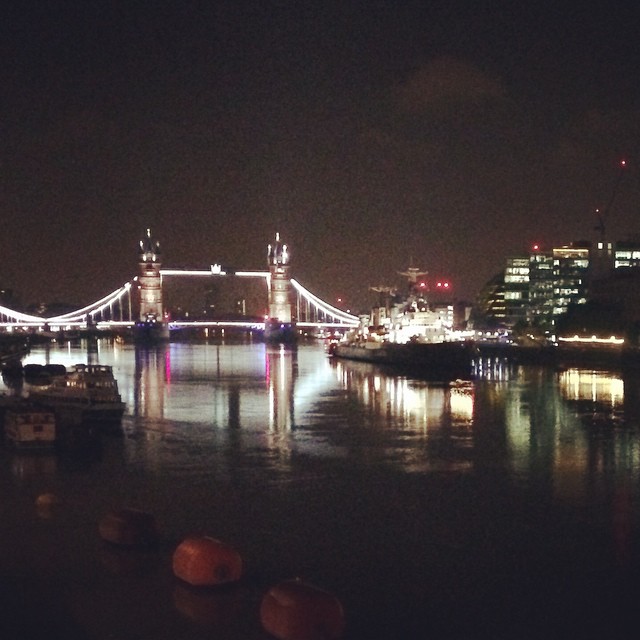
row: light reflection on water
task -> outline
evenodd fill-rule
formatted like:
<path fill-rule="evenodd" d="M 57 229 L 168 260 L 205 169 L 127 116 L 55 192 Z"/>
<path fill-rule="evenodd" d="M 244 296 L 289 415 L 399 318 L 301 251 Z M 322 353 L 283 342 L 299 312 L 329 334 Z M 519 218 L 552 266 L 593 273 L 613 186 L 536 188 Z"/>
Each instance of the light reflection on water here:
<path fill-rule="evenodd" d="M 224 446 L 260 454 L 281 471 L 288 470 L 290 454 L 344 458 L 367 465 L 388 464 L 410 473 L 437 470 L 463 471 L 478 467 L 503 466 L 517 482 L 532 483 L 543 473 L 559 479 L 590 472 L 597 443 L 610 447 L 617 467 L 621 455 L 634 474 L 638 472 L 635 454 L 640 403 L 637 382 L 612 373 L 572 369 L 559 372 L 541 368 L 513 368 L 503 361 L 479 363 L 477 381 L 438 384 L 392 375 L 363 364 L 329 360 L 321 348 L 306 345 L 295 350 L 258 344 L 174 344 L 152 349 L 98 343 L 93 349 L 64 346 L 33 352 L 24 362 L 59 362 L 70 366 L 79 361 L 97 361 L 113 365 L 127 409 L 123 427 L 141 463 L 153 450 L 151 443 L 162 443 L 173 458 L 173 468 L 196 474 L 208 448 Z M 182 457 L 181 447 L 168 444 L 178 443 L 204 455 Z M 492 432 L 494 441 L 485 452 L 484 431 Z"/>
<path fill-rule="evenodd" d="M 15 512 L 23 520 L 35 493 L 53 489 L 83 507 L 78 513 L 76 549 L 91 550 L 90 524 L 106 506 L 124 502 L 156 512 L 173 538 L 192 530 L 204 530 L 239 541 L 263 576 L 300 572 L 343 596 L 351 616 L 350 638 L 368 638 L 384 627 L 388 637 L 424 637 L 416 631 L 429 624 L 466 637 L 539 637 L 523 633 L 522 620 L 531 625 L 544 594 L 556 594 L 557 602 L 544 601 L 545 610 L 559 612 L 587 583 L 591 593 L 599 593 L 601 572 L 637 570 L 640 385 L 636 379 L 601 372 L 512 367 L 503 362 L 480 362 L 477 381 L 439 384 L 389 374 L 364 364 L 330 360 L 319 345 L 303 345 L 294 350 L 255 344 L 175 344 L 148 350 L 100 343 L 91 348 L 66 346 L 36 349 L 24 362 L 98 362 L 113 366 L 126 407 L 122 438 L 104 440 L 97 455 L 82 462 L 54 456 L 15 456 L 3 451 L 4 472 L 13 480 L 0 486 L 0 496 L 19 506 Z M 182 628 L 177 611 L 162 611 L 175 638 L 210 638 L 210 629 Z M 157 621 L 136 609 L 129 612 L 137 634 L 117 637 L 143 637 Z M 259 629 L 231 621 L 225 637 L 265 638 Z M 93 576 L 99 593 L 108 589 L 110 579 Z M 3 528 L 18 527 L 5 507 Z M 116 637 L 108 627 L 90 637 Z M 59 548 L 56 562 L 74 561 Z M 582 572 L 600 576 L 595 586 Z M 105 619 L 114 614 L 101 599 Z M 0 550 L 0 562 L 11 563 L 10 557 Z M 566 622 L 574 630 L 577 611 Z M 459 620 L 458 609 L 474 612 Z"/>

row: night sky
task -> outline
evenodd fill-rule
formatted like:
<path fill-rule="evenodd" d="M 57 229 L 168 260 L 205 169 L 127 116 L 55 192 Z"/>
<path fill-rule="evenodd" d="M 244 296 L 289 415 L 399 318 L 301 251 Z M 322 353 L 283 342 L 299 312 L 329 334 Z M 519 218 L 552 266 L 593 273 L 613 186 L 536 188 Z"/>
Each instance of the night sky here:
<path fill-rule="evenodd" d="M 546 246 L 595 237 L 596 207 L 606 212 L 607 238 L 624 239 L 640 236 L 640 5 L 636 2 L 553 2 L 287 0 L 146 2 L 95 0 L 12 3 L 0 10 L 0 160 L 0 286 L 13 289 L 25 302 L 61 300 L 82 304 L 93 301 L 136 275 L 138 242 L 148 226 L 163 246 L 165 267 L 206 268 L 217 261 L 237 269 L 266 269 L 266 246 L 278 231 L 291 248 L 293 277 L 329 302 L 341 295 L 353 309 L 369 300 L 368 286 L 394 283 L 409 263 L 452 281 L 457 298 L 472 299 L 483 284 L 503 267 L 506 256 L 526 252 L 534 241 Z M 629 165 L 621 176 L 617 164 L 624 157 Z"/>

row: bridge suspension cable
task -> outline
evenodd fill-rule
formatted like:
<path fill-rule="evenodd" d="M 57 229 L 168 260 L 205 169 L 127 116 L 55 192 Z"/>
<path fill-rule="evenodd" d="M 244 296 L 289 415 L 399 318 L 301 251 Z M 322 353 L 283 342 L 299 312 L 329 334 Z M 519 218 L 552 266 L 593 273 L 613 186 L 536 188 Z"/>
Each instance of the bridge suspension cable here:
<path fill-rule="evenodd" d="M 70 322 L 85 320 L 87 316 L 95 316 L 101 313 L 107 308 L 111 308 L 114 303 L 120 301 L 124 296 L 129 294 L 132 286 L 132 282 L 128 282 L 97 301 L 77 310 L 45 319 L 49 322 Z"/>
<path fill-rule="evenodd" d="M 359 321 L 358 317 L 331 305 L 316 296 L 294 279 L 291 279 L 291 283 L 300 298 L 304 300 L 317 311 L 333 321 L 331 324 L 339 326 L 357 326 Z M 302 325 L 307 324 L 329 324 L 326 322 L 298 322 Z M 302 314 L 298 308 L 298 318 Z"/>
<path fill-rule="evenodd" d="M 23 323 L 31 323 L 42 324 L 46 321 L 42 317 L 30 315 L 15 311 L 7 307 L 0 306 L 0 315 L 6 320 L 12 320 L 16 322 Z"/>

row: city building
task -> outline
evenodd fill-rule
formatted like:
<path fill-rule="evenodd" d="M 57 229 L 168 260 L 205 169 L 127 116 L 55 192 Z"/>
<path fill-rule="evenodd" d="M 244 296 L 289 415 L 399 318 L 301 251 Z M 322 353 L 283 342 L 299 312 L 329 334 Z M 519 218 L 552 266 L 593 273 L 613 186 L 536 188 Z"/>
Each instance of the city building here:
<path fill-rule="evenodd" d="M 506 328 L 507 324 L 505 303 L 504 296 L 505 291 L 504 276 L 504 272 L 500 272 L 485 284 L 480 291 L 470 316 L 470 327 L 477 329 L 485 329 Z"/>
<path fill-rule="evenodd" d="M 612 266 L 606 271 L 604 270 L 592 280 L 589 293 L 589 299 L 601 305 L 616 309 L 622 320 L 629 327 L 640 324 L 640 241 L 616 242 L 610 251 L 609 261 Z"/>
<path fill-rule="evenodd" d="M 527 311 L 527 320 L 530 325 L 545 328 L 553 316 L 554 268 L 554 255 L 550 252 L 543 252 L 535 245 L 529 257 L 529 303 Z"/>
<path fill-rule="evenodd" d="M 617 242 L 613 253 L 614 269 L 623 269 L 623 270 L 636 268 L 640 267 L 640 242 L 636 241 Z"/>
<path fill-rule="evenodd" d="M 519 322 L 526 322 L 528 318 L 528 314 L 530 295 L 530 261 L 528 257 L 509 257 L 507 261 L 504 273 L 504 293 L 503 291 L 505 320 L 509 325 L 513 325 Z"/>
<path fill-rule="evenodd" d="M 553 282 L 551 313 L 554 318 L 566 312 L 571 304 L 584 304 L 587 300 L 588 292 L 591 243 L 587 242 L 580 242 L 552 249 L 553 266 L 552 271 Z"/>
<path fill-rule="evenodd" d="M 479 294 L 472 320 L 477 327 L 502 326 L 512 329 L 518 325 L 536 329 L 552 334 L 559 318 L 571 310 L 590 301 L 619 308 L 627 323 L 640 323 L 640 241 L 620 241 L 614 243 L 579 241 L 545 250 L 535 245 L 528 255 L 513 256 L 507 259 L 503 271 L 490 280 Z"/>

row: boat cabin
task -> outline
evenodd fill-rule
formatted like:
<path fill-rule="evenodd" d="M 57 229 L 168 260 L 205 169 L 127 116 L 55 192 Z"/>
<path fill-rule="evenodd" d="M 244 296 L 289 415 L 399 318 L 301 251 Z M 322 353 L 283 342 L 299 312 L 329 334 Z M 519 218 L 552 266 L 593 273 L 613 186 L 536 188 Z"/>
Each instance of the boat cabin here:
<path fill-rule="evenodd" d="M 8 443 L 17 448 L 48 448 L 54 445 L 56 438 L 56 423 L 54 414 L 51 409 L 33 404 L 25 404 L 7 409 L 4 418 L 4 425 L 5 439 Z"/>

